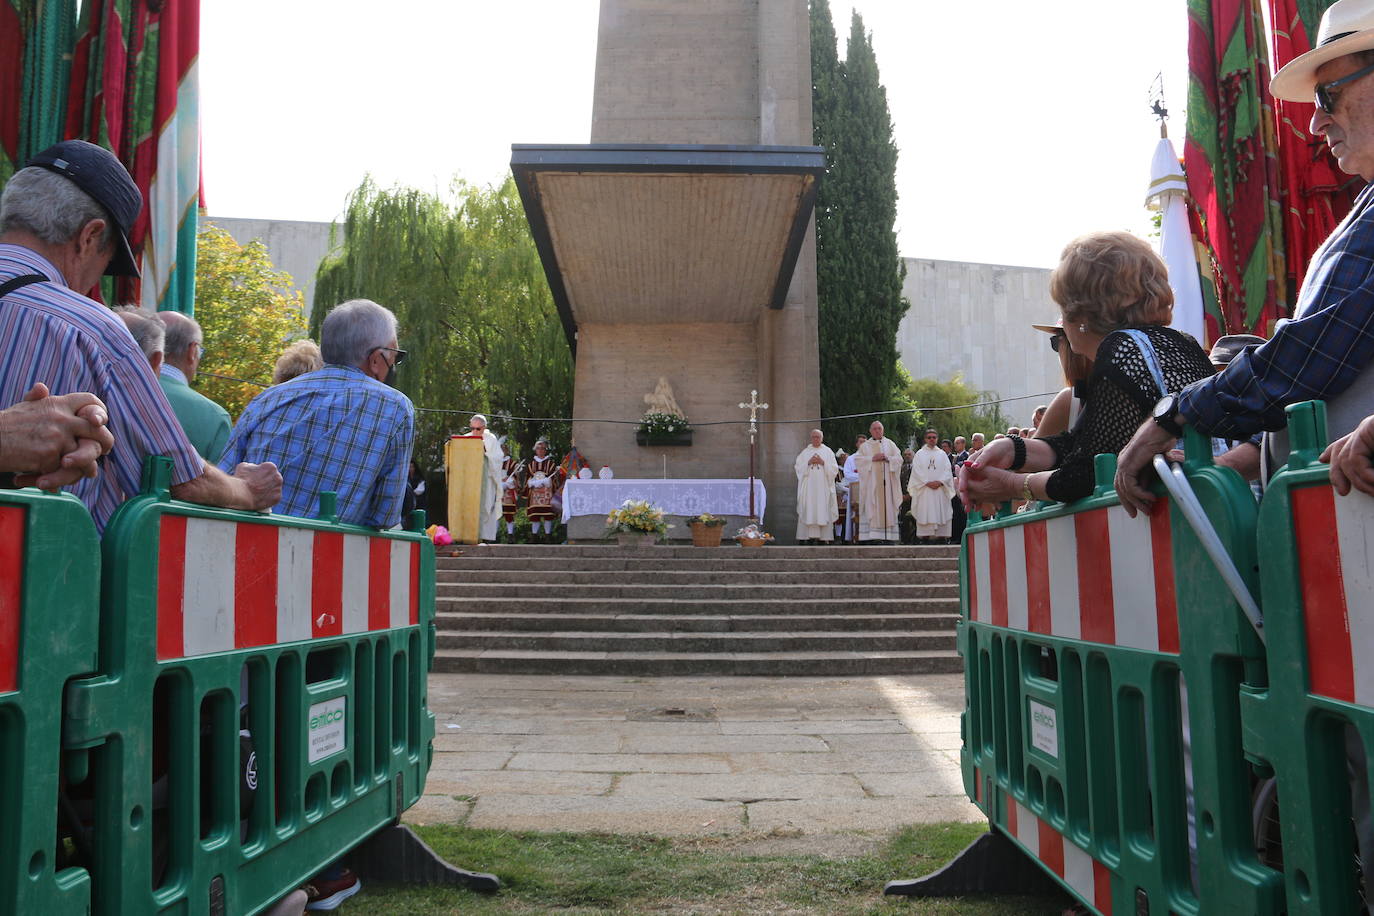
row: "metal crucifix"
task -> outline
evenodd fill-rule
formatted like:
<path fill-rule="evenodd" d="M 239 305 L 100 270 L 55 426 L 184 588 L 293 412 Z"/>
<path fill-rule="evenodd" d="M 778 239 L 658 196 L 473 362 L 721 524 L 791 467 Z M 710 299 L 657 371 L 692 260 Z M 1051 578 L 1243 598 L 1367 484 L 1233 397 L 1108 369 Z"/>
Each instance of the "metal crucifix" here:
<path fill-rule="evenodd" d="M 749 501 L 749 520 L 755 522 L 759 521 L 755 514 L 754 480 L 755 476 L 755 448 L 757 428 L 757 411 L 769 409 L 768 403 L 758 403 L 757 390 L 751 390 L 751 399 L 749 403 L 742 402 L 738 405 L 740 409 L 748 409 L 750 413 L 750 425 L 749 429 L 750 439 Z"/>

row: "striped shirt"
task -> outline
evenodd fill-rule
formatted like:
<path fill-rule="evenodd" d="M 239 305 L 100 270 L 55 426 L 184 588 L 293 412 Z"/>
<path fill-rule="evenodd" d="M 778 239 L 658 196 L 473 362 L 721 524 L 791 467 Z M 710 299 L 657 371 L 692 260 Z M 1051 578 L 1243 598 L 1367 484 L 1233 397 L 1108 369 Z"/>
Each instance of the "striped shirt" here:
<path fill-rule="evenodd" d="M 1241 440 L 1260 430 L 1276 431 L 1286 427 L 1285 407 L 1309 399 L 1329 399 L 1345 391 L 1374 360 L 1374 187 L 1371 183 L 1357 198 L 1349 214 L 1312 257 L 1295 309 L 1295 319 L 1282 324 L 1267 343 L 1241 352 L 1221 373 L 1185 387 L 1179 394 L 1179 410 L 1189 423 L 1206 434 Z"/>
<path fill-rule="evenodd" d="M 229 471 L 240 461 L 276 463 L 283 477 L 282 498 L 273 511 L 290 516 L 310 518 L 318 516 L 318 493 L 331 490 L 337 494 L 336 519 L 343 523 L 383 528 L 399 524 L 414 435 L 414 410 L 407 396 L 352 367 L 332 364 L 263 391 L 250 402 L 236 424 L 219 465 Z"/>
<path fill-rule="evenodd" d="M 35 383 L 45 383 L 53 395 L 92 392 L 105 403 L 115 444 L 112 452 L 103 460 L 101 474 L 67 488 L 86 505 L 101 532 L 118 506 L 139 492 L 144 458 L 158 454 L 173 459 L 172 484 L 182 484 L 204 474 L 204 463 L 185 436 L 146 358 L 121 319 L 106 307 L 68 288 L 60 270 L 36 252 L 14 244 L 0 244 L 0 285 L 16 276 L 40 274 L 50 281 L 26 285 L 0 301 L 0 335 L 4 355 L 0 363 L 0 408 L 17 404 Z"/>

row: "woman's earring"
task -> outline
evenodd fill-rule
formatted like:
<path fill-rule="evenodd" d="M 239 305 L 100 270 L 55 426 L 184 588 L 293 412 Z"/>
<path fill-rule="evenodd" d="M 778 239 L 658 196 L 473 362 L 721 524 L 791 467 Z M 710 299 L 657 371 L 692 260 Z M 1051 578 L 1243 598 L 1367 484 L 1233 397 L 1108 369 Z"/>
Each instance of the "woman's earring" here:
<path fill-rule="evenodd" d="M 1078 328 L 1079 333 L 1086 333 L 1086 328 L 1085 324 L 1080 324 Z"/>

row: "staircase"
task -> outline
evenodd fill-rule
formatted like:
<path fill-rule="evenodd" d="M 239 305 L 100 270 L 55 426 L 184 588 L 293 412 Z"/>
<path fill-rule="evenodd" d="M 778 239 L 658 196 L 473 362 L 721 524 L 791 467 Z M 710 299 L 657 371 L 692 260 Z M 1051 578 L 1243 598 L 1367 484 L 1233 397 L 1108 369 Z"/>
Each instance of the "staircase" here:
<path fill-rule="evenodd" d="M 958 547 L 792 547 L 738 548 L 483 545 L 463 548 L 461 556 L 437 559 L 437 672 L 649 676 L 686 675 L 887 675 L 962 671 L 954 634 L 958 613 Z"/>

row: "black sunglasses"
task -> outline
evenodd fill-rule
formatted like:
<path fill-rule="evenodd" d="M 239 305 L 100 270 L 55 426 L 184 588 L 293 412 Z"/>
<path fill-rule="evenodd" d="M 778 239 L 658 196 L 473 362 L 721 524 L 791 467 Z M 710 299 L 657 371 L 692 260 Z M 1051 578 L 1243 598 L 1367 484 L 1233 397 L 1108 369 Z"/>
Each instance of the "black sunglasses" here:
<path fill-rule="evenodd" d="M 1362 77 L 1374 72 L 1374 65 L 1370 65 L 1336 80 L 1325 83 L 1318 83 L 1315 87 L 1315 103 L 1317 107 L 1327 114 L 1332 114 L 1337 100 L 1330 95 L 1330 90 L 1334 89 L 1354 81 Z"/>
<path fill-rule="evenodd" d="M 1050 339 L 1050 345 L 1052 350 L 1057 353 L 1060 352 L 1062 342 L 1064 341 L 1065 337 L 1062 333 L 1056 333 Z"/>
<path fill-rule="evenodd" d="M 386 347 L 374 347 L 369 353 L 369 357 L 374 352 L 381 351 L 391 352 L 395 354 L 395 358 L 391 365 L 398 366 L 403 362 L 407 355 L 407 351 L 401 349 Z"/>

